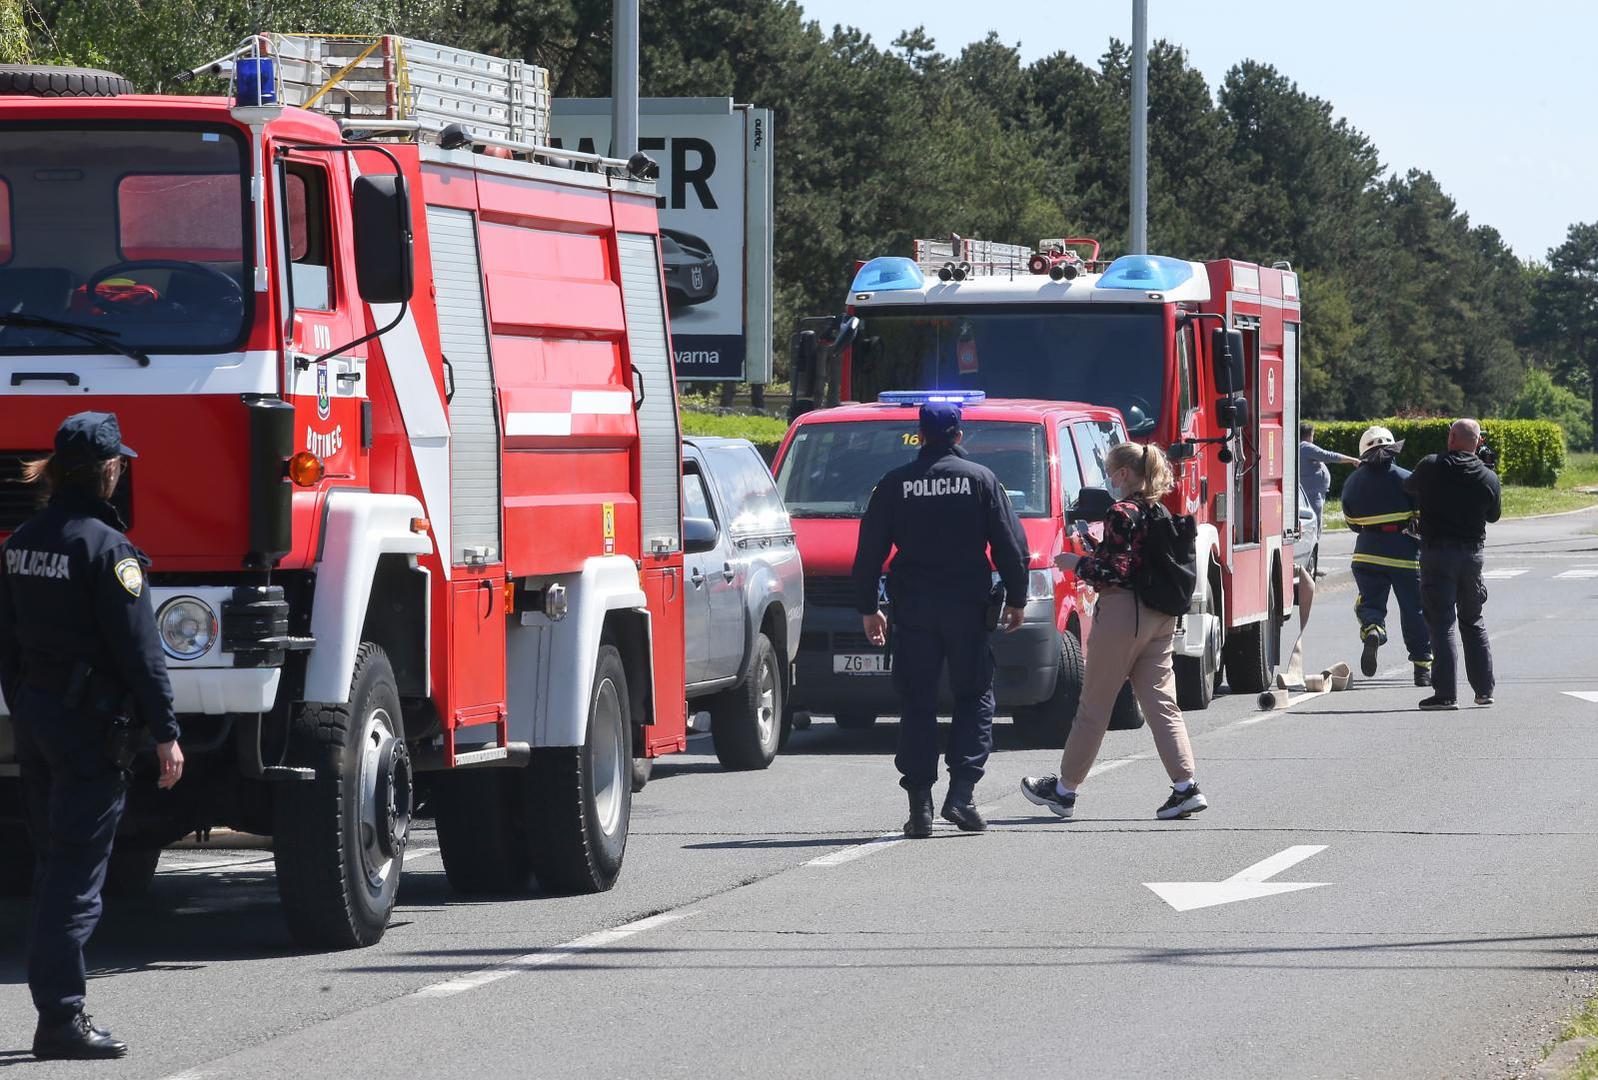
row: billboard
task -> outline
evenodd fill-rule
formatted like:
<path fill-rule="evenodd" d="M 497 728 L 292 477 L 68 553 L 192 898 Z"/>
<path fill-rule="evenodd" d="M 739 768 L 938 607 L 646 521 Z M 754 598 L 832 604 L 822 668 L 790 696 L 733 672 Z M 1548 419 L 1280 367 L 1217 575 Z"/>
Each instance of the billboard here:
<path fill-rule="evenodd" d="M 769 382 L 772 350 L 771 245 L 772 222 L 771 111 L 736 104 L 729 98 L 647 98 L 640 101 L 639 148 L 659 162 L 658 200 L 661 210 L 661 250 L 678 380 Z M 555 99 L 552 106 L 551 143 L 562 148 L 610 154 L 611 123 L 610 100 L 606 99 Z"/>

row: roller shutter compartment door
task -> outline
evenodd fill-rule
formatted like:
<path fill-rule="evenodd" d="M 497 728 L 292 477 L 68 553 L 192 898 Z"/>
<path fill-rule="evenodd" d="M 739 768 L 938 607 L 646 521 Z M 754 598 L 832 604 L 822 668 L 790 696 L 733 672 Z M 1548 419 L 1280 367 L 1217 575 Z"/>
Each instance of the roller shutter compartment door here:
<path fill-rule="evenodd" d="M 655 236 L 648 234 L 618 233 L 619 259 L 630 361 L 637 371 L 644 398 L 637 412 L 642 460 L 641 522 L 644 554 L 678 550 L 681 546 L 680 504 L 681 446 L 673 382 L 674 378 L 660 275 L 660 259 Z"/>

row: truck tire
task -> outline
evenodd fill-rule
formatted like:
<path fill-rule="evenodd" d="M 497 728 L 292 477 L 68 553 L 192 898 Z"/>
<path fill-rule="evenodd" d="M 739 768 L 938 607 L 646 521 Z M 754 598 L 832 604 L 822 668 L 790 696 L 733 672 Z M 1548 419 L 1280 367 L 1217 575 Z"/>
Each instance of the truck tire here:
<path fill-rule="evenodd" d="M 1228 636 L 1225 652 L 1225 666 L 1227 681 L 1233 693 L 1259 694 L 1269 687 L 1280 658 L 1281 604 L 1273 589 L 1269 608 L 1264 619 L 1235 629 Z"/>
<path fill-rule="evenodd" d="M 1059 668 L 1053 693 L 1044 702 L 1015 709 L 1013 717 L 1024 744 L 1036 748 L 1061 748 L 1069 734 L 1080 700 L 1085 672 L 1080 642 L 1074 632 L 1068 630 L 1061 635 Z"/>
<path fill-rule="evenodd" d="M 597 657 L 583 746 L 538 749 L 522 777 L 532 843 L 530 849 L 533 871 L 543 892 L 573 894 L 607 891 L 614 885 L 622 865 L 630 818 L 631 705 L 625 667 L 615 646 L 603 644 Z"/>
<path fill-rule="evenodd" d="M 748 669 L 743 683 L 715 695 L 710 702 L 713 746 L 718 760 L 725 769 L 733 772 L 766 769 L 775 758 L 780 743 L 784 690 L 774 648 L 764 633 L 757 633 Z"/>
<path fill-rule="evenodd" d="M 301 704 L 291 719 L 295 763 L 312 766 L 318 775 L 314 781 L 278 783 L 274 791 L 274 849 L 279 893 L 291 935 L 301 944 L 338 949 L 374 945 L 383 935 L 396 900 L 413 800 L 412 774 L 404 737 L 400 702 L 391 666 L 380 646 L 364 641 L 358 651 L 347 704 Z"/>
<path fill-rule="evenodd" d="M 853 731 L 868 730 L 876 724 L 878 717 L 875 713 L 851 709 L 840 709 L 834 717 L 835 725 L 841 729 Z"/>
<path fill-rule="evenodd" d="M 103 892 L 105 896 L 113 898 L 137 898 L 148 893 L 155 877 L 162 849 L 159 845 L 135 842 L 129 839 L 119 839 L 115 844 L 108 863 Z"/>
<path fill-rule="evenodd" d="M 1202 655 L 1198 657 L 1176 656 L 1174 660 L 1178 705 L 1183 711 L 1201 711 L 1207 709 L 1213 701 L 1222 665 L 1222 647 L 1220 623 L 1216 609 L 1215 591 L 1211 589 L 1205 599 L 1205 614 L 1218 617 L 1208 620 L 1211 630 L 1206 639 Z"/>
<path fill-rule="evenodd" d="M 448 882 L 454 891 L 466 895 L 519 893 L 527 889 L 531 871 L 529 839 L 517 800 L 517 771 L 503 768 L 446 771 L 433 774 L 431 798 L 441 856 Z"/>
<path fill-rule="evenodd" d="M 75 67 L 35 65 L 0 65 L 0 95 L 18 95 L 44 97 L 115 96 L 134 92 L 132 85 L 125 77 L 104 70 Z"/>

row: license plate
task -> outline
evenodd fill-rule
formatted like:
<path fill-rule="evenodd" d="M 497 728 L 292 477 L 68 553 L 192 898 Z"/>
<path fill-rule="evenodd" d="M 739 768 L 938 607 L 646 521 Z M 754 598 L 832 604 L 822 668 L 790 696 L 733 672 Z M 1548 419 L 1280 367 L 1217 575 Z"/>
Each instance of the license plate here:
<path fill-rule="evenodd" d="M 702 268 L 697 266 L 690 269 L 690 278 L 693 289 L 702 289 L 704 284 L 704 272 Z"/>
<path fill-rule="evenodd" d="M 867 675 L 877 675 L 891 673 L 891 656 L 887 654 L 834 654 L 834 672 L 838 674 Z"/>

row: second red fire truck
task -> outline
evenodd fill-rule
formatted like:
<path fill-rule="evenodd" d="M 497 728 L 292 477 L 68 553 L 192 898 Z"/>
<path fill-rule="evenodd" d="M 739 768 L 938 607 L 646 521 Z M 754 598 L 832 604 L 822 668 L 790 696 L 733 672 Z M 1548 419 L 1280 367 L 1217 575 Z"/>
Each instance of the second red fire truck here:
<path fill-rule="evenodd" d="M 1298 278 L 1286 264 L 1269 267 L 1228 259 L 1202 263 L 1138 254 L 1103 263 L 1095 240 L 1044 240 L 1038 250 L 956 238 L 916 243 L 915 258 L 879 257 L 859 265 L 842 316 L 805 320 L 793 344 L 795 410 L 877 399 L 885 390 L 983 390 L 991 397 L 1089 402 L 1119 409 L 1131 439 L 1158 443 L 1172 459 L 1178 482 L 1167 505 L 1199 521 L 1199 586 L 1190 611 L 1178 624 L 1175 660 L 1182 707 L 1205 709 L 1223 680 L 1237 693 L 1265 690 L 1280 659 L 1281 629 L 1294 607 L 1292 543 L 1298 538 L 1296 443 L 1300 333 Z"/>
<path fill-rule="evenodd" d="M 135 887 L 153 874 L 161 845 L 213 824 L 271 836 L 288 926 L 305 942 L 346 947 L 378 940 L 396 901 L 419 777 L 427 774 L 443 863 L 455 888 L 475 892 L 606 890 L 620 873 L 628 832 L 633 760 L 685 747 L 679 430 L 650 166 L 535 147 L 536 68 L 401 39 L 270 39 L 212 65 L 231 79 L 230 98 L 120 94 L 120 79 L 69 77 L 67 96 L 6 98 L 0 132 L 0 538 L 32 512 L 35 494 L 16 483 L 22 462 L 44 455 L 61 418 L 79 410 L 114 411 L 139 455 L 116 498 L 153 565 L 149 580 L 191 766 L 170 794 L 137 780 L 113 860 L 113 881 Z M 30 877 L 10 722 L 0 707 L 0 882 L 18 886 Z M 344 120 L 282 104 L 293 89 Z"/>

